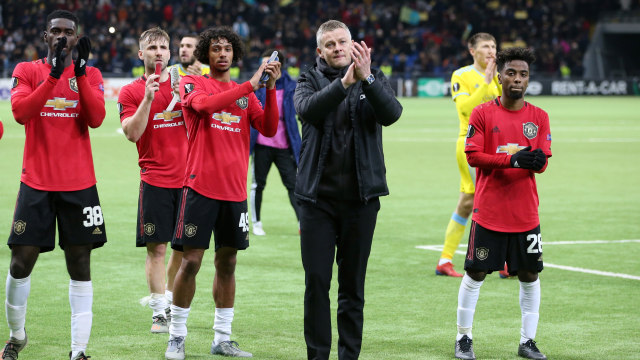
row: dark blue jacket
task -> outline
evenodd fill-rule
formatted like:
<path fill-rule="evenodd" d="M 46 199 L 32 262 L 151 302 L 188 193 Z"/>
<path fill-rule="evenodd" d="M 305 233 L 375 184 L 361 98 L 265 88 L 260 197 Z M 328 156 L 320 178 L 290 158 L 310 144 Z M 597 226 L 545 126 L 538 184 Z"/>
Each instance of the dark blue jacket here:
<path fill-rule="evenodd" d="M 282 108 L 283 114 L 283 118 L 286 130 L 287 137 L 289 141 L 290 148 L 297 164 L 298 164 L 299 160 L 301 143 L 301 139 L 296 116 L 293 99 L 296 86 L 296 82 L 287 73 L 283 71 L 281 78 L 276 81 L 276 90 L 284 89 L 283 103 Z M 258 131 L 251 126 L 251 135 L 250 150 L 252 154 L 258 137 Z M 262 104 L 264 106 L 266 99 L 266 91 L 264 87 L 256 91 L 255 94 Z"/>

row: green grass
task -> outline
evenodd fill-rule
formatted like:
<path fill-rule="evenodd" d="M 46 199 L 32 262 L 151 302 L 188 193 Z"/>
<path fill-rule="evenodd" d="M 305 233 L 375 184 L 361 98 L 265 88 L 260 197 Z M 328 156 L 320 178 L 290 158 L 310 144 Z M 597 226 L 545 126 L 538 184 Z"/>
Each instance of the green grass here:
<path fill-rule="evenodd" d="M 441 245 L 446 224 L 458 200 L 459 182 L 454 154 L 458 126 L 454 106 L 449 99 L 402 99 L 404 114 L 398 123 L 384 130 L 384 139 L 390 197 L 383 197 L 367 277 L 364 338 L 361 359 L 452 359 L 459 279 L 435 277 L 434 268 L 440 253 L 415 248 L 419 245 Z M 546 172 L 538 177 L 541 220 L 546 263 L 640 276 L 640 243 L 553 245 L 554 241 L 640 239 L 640 169 L 636 157 L 640 150 L 640 101 L 633 97 L 531 98 L 532 102 L 550 113 L 554 155 Z M 93 359 L 163 359 L 167 336 L 149 334 L 151 311 L 138 305 L 138 299 L 147 294 L 144 267 L 145 250 L 134 248 L 135 215 L 139 180 L 136 147 L 115 131 L 119 126 L 115 102 L 108 101 L 105 124 L 91 132 L 98 184 L 109 242 L 93 253 L 94 313 L 93 329 L 88 351 Z M 303 359 L 306 353 L 302 327 L 304 280 L 295 218 L 276 170 L 270 175 L 263 203 L 263 222 L 267 237 L 251 236 L 251 247 L 239 255 L 235 320 L 232 337 L 259 359 Z M 542 299 L 537 340 L 541 349 L 552 359 L 640 359 L 637 349 L 640 281 L 558 269 L 548 267 L 541 273 Z M 63 359 L 69 351 L 68 277 L 60 248 L 41 256 L 33 272 L 27 319 L 30 343 L 21 354 L 21 359 Z M 485 359 L 516 359 L 520 322 L 517 280 L 502 280 L 490 275 L 482 288 L 474 325 L 474 340 L 477 357 Z M 6 129 L 0 144 L 0 227 L 8 237 L 18 187 L 25 130 L 12 120 L 9 102 L 0 102 L 0 117 Z M 213 275 L 213 252 L 206 253 L 188 323 L 187 355 L 191 359 L 213 359 L 208 353 L 211 340 L 214 305 L 210 294 Z M 0 249 L 0 274 L 8 269 L 10 253 L 4 245 Z M 461 271 L 463 256 L 457 254 L 453 261 Z M 9 336 L 4 321 L 0 321 L 3 336 Z M 337 331 L 331 358 L 336 358 Z M 333 285 L 332 300 L 337 300 Z"/>

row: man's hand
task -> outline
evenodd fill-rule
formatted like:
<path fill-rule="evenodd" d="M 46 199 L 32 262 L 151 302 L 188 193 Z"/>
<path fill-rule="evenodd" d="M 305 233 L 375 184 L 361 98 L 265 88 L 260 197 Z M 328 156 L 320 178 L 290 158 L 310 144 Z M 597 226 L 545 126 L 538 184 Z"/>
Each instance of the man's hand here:
<path fill-rule="evenodd" d="M 280 71 L 281 63 L 278 61 L 273 61 L 268 64 L 264 61 L 259 68 L 249 81 L 252 85 L 254 91 L 265 86 L 269 89 L 274 89 L 276 80 L 280 78 L 281 74 L 281 69 Z M 263 71 L 269 74 L 270 76 L 269 80 L 264 84 L 260 83 L 260 79 L 262 75 Z"/>
<path fill-rule="evenodd" d="M 51 59 L 51 63 L 52 67 L 49 75 L 59 80 L 65 68 L 65 62 L 66 54 L 63 50 L 67 43 L 66 37 L 58 38 L 58 41 L 55 46 L 54 51 L 53 58 Z"/>
<path fill-rule="evenodd" d="M 531 152 L 535 155 L 534 164 L 532 170 L 536 171 L 540 171 L 546 164 L 547 160 L 547 156 L 546 155 L 541 148 L 538 148 Z"/>
<path fill-rule="evenodd" d="M 160 84 L 156 80 L 160 79 L 160 75 L 155 74 L 151 74 L 147 79 L 145 86 L 145 98 L 149 101 L 153 101 L 155 96 L 155 91 L 156 93 L 159 89 Z"/>
<path fill-rule="evenodd" d="M 512 167 L 516 168 L 529 169 L 533 169 L 536 162 L 536 154 L 531 151 L 531 146 L 522 149 L 511 156 L 510 161 Z"/>
<path fill-rule="evenodd" d="M 358 80 L 362 81 L 366 79 L 371 73 L 371 49 L 367 47 L 366 43 L 362 41 L 358 43 L 352 40 L 352 59 L 355 66 L 354 77 Z"/>
<path fill-rule="evenodd" d="M 86 67 L 91 50 L 91 43 L 89 37 L 84 36 L 79 39 L 76 45 L 76 49 L 78 53 L 78 56 L 75 62 L 75 69 L 74 67 L 76 77 L 82 76 L 86 74 Z"/>
<path fill-rule="evenodd" d="M 188 75 L 202 75 L 202 64 L 198 61 L 196 60 L 193 64 L 189 65 L 185 70 Z"/>
<path fill-rule="evenodd" d="M 487 59 L 487 64 L 485 70 L 485 80 L 484 78 L 485 83 L 490 84 L 493 80 L 493 79 L 496 75 L 497 69 L 497 65 L 495 59 L 495 57 L 491 57 Z"/>
<path fill-rule="evenodd" d="M 275 86 L 276 80 L 278 80 L 281 76 L 281 63 L 278 61 L 271 61 L 271 62 L 267 64 L 265 68 L 265 72 L 269 74 L 269 78 L 266 83 L 266 87 L 269 89 L 273 89 Z"/>
<path fill-rule="evenodd" d="M 345 74 L 341 80 L 343 87 L 346 89 L 357 81 L 355 77 L 355 67 L 356 67 L 355 63 L 352 63 L 348 68 Z"/>

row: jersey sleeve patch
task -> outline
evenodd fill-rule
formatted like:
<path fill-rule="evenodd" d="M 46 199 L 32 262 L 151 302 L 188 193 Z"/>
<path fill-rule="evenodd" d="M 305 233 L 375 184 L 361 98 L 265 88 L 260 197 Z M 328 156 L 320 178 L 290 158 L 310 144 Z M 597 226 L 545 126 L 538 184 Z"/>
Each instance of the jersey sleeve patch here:
<path fill-rule="evenodd" d="M 185 93 L 185 95 L 188 94 L 194 90 L 194 84 L 192 83 L 188 83 L 184 85 Z"/>
<path fill-rule="evenodd" d="M 469 125 L 466 137 L 469 138 L 473 137 L 475 134 L 475 129 L 473 125 Z"/>
<path fill-rule="evenodd" d="M 17 87 L 19 83 L 19 81 L 17 77 L 13 77 L 12 80 L 11 90 L 12 89 L 13 89 Z"/>
<path fill-rule="evenodd" d="M 455 92 L 456 92 L 460 90 L 460 85 L 457 81 L 456 83 L 454 83 L 452 87 L 454 93 Z"/>

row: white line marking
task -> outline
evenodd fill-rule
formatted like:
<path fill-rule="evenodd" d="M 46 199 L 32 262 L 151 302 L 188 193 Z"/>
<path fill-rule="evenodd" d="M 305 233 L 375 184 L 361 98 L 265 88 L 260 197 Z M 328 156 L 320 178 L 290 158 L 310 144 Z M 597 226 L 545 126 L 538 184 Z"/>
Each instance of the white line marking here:
<path fill-rule="evenodd" d="M 602 271 L 576 267 L 552 264 L 545 262 L 543 266 L 547 267 L 570 271 L 586 273 L 604 276 L 615 277 L 636 280 L 640 280 L 640 276 Z M 555 245 L 563 245 L 586 244 L 599 244 L 622 243 L 640 243 L 640 239 L 631 239 L 629 240 L 589 240 L 567 241 L 562 241 L 544 242 L 542 246 Z M 441 252 L 443 248 L 443 245 L 421 245 L 415 247 L 419 249 Z M 455 254 L 465 255 L 466 251 L 455 250 Z M 462 245 L 459 247 L 467 247 L 466 245 Z"/>

